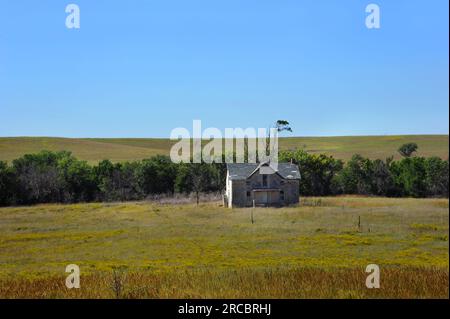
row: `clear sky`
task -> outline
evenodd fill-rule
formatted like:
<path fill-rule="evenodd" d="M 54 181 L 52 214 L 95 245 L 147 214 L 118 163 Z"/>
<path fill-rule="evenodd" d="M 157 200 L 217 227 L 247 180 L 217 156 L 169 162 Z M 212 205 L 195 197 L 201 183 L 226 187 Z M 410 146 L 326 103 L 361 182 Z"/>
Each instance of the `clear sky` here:
<path fill-rule="evenodd" d="M 192 119 L 201 119 L 204 127 L 267 127 L 278 119 L 290 120 L 296 136 L 410 134 L 448 134 L 449 101 L 448 0 L 388 0 L 384 1 L 360 0 L 203 0 L 127 0 L 48 0 L 44 1 L 0 0 L 0 136 L 127 137 L 168 137 L 174 127 L 192 128 Z M 381 8 L 381 29 L 367 29 L 365 25 L 365 6 L 373 1 Z M 78 4 L 81 11 L 81 29 L 67 29 L 65 8 L 68 3 Z"/>

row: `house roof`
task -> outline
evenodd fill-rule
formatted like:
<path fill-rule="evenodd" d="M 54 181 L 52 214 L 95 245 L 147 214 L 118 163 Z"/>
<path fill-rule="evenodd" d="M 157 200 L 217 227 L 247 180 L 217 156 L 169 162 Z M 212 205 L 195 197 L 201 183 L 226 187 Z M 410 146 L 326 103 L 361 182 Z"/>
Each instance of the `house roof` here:
<path fill-rule="evenodd" d="M 252 175 L 257 171 L 263 166 L 268 166 L 273 168 L 273 164 L 265 163 L 227 163 L 227 169 L 229 173 L 229 178 L 232 180 L 241 180 L 246 179 Z M 277 173 L 282 177 L 286 179 L 300 179 L 301 177 L 298 166 L 296 164 L 286 163 L 278 163 L 278 169 Z"/>

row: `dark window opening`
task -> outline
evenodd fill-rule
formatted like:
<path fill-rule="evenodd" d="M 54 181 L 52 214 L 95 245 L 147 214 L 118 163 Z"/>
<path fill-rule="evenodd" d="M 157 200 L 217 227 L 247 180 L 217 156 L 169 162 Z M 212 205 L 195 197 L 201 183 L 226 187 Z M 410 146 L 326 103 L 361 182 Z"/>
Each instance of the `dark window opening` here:
<path fill-rule="evenodd" d="M 251 196 L 251 192 L 249 191 L 247 191 L 247 197 L 250 197 Z"/>
<path fill-rule="evenodd" d="M 284 200 L 284 191 L 280 191 L 280 198 L 283 202 Z"/>
<path fill-rule="evenodd" d="M 262 181 L 263 187 L 267 187 L 267 175 L 262 175 L 263 179 Z"/>

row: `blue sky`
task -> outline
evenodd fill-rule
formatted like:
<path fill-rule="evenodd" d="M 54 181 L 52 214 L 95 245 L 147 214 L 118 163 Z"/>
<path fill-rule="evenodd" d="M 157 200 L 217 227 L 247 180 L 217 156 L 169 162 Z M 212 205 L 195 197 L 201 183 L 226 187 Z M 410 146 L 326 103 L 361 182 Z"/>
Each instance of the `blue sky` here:
<path fill-rule="evenodd" d="M 407 134 L 448 134 L 449 77 L 448 68 L 448 0 L 416 0 L 374 1 L 381 8 L 381 29 L 367 29 L 365 25 L 365 6 L 373 1 L 298 0 L 203 0 L 102 1 L 98 0 L 46 1 L 0 0 L 0 136 L 128 137 L 168 137 L 174 127 L 192 128 L 192 119 L 201 119 L 204 127 L 267 127 L 277 119 L 290 120 L 296 136 Z M 81 11 L 81 29 L 66 29 L 65 6 L 70 3 L 78 4 Z"/>

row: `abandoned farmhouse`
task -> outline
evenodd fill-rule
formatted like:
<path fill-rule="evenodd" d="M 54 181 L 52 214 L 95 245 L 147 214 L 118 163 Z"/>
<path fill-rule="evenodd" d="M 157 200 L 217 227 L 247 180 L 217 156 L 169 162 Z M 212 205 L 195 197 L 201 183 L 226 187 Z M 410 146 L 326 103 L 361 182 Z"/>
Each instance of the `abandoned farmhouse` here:
<path fill-rule="evenodd" d="M 278 163 L 278 167 L 268 162 L 263 163 L 239 163 L 227 164 L 226 189 L 224 200 L 225 205 L 229 207 L 243 207 L 255 205 L 260 206 L 282 206 L 297 203 L 299 202 L 299 183 L 301 176 L 297 165 L 289 163 Z"/>

